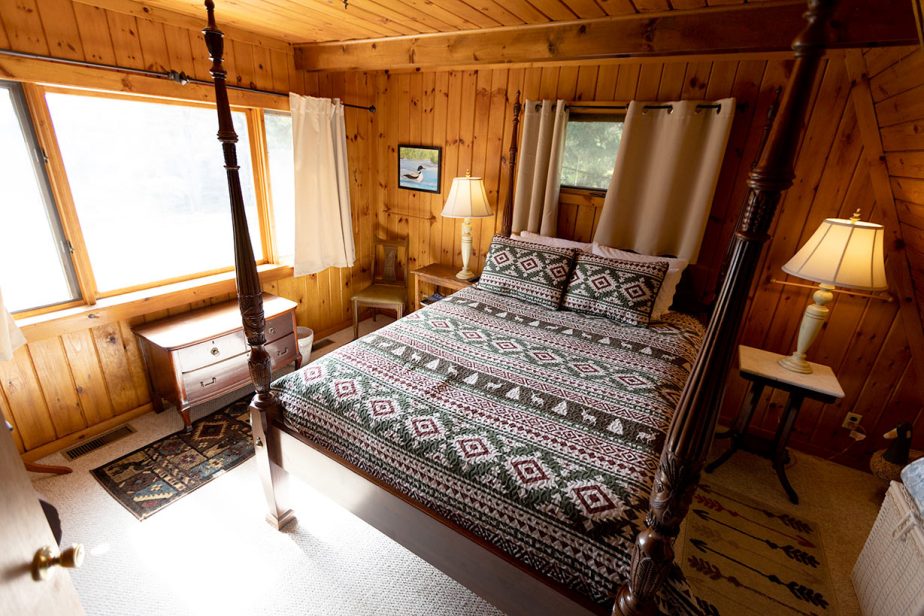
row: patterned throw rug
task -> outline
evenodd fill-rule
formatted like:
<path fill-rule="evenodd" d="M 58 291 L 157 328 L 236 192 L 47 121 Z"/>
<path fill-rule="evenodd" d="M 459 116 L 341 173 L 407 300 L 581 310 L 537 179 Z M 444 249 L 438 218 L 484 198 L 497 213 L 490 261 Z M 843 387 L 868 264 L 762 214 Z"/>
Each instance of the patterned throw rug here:
<path fill-rule="evenodd" d="M 830 583 L 820 536 L 815 524 L 723 488 L 717 489 L 702 483 L 697 491 L 686 523 L 682 553 L 682 568 L 696 594 L 715 606 L 722 616 L 785 614 L 818 615 L 835 613 L 835 607 L 831 605 L 834 596 Z"/>
<path fill-rule="evenodd" d="M 163 438 L 91 471 L 94 476 L 113 497 L 141 521 L 250 458 L 254 454 L 248 412 L 249 397 L 194 422 L 190 433 L 179 432 Z"/>

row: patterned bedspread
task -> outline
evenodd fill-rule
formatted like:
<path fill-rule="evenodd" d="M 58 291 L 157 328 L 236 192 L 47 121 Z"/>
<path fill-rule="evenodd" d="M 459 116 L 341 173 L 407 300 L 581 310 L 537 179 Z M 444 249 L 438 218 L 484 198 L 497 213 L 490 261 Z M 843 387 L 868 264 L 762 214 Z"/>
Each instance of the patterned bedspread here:
<path fill-rule="evenodd" d="M 609 603 L 627 574 L 632 544 L 647 511 L 647 499 L 668 425 L 698 348 L 703 327 L 691 317 L 671 312 L 650 328 L 618 326 L 607 320 L 564 311 L 553 311 L 471 287 L 342 348 L 275 382 L 273 388 L 284 404 L 286 422 L 316 442 L 540 572 L 599 603 Z"/>

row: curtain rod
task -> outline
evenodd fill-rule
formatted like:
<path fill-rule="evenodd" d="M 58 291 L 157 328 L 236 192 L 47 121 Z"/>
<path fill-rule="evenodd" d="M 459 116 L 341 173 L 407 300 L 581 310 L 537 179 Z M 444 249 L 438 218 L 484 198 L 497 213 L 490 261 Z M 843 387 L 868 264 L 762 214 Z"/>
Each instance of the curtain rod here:
<path fill-rule="evenodd" d="M 575 110 L 586 109 L 615 109 L 628 110 L 628 104 L 606 105 L 600 105 L 566 104 L 566 108 L 574 108 Z M 643 110 L 662 109 L 672 110 L 673 106 L 669 104 L 644 105 Z M 722 105 L 716 104 L 703 103 L 696 105 L 696 109 L 720 109 Z M 537 110 L 539 104 L 537 102 Z"/>
<path fill-rule="evenodd" d="M 181 85 L 192 83 L 211 87 L 214 84 L 210 81 L 197 79 L 189 76 L 185 72 L 172 70 L 158 71 L 142 69 L 56 57 L 32 53 L 0 48 L 0 55 L 39 60 L 68 65 L 115 71 L 143 76 L 169 80 Z M 228 84 L 227 88 L 233 90 L 258 93 L 273 96 L 288 97 L 288 94 L 274 91 Z M 365 106 L 340 102 L 345 107 L 360 109 L 375 113 L 377 108 L 373 105 Z"/>

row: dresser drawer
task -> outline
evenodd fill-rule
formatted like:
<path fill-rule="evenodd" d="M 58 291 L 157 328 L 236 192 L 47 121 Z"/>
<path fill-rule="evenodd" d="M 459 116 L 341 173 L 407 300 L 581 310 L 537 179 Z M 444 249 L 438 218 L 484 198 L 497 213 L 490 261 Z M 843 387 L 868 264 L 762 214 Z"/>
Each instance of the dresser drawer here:
<path fill-rule="evenodd" d="M 231 390 L 245 385 L 250 381 L 250 377 L 247 360 L 249 354 L 241 354 L 230 359 L 212 364 L 201 369 L 183 373 L 182 378 L 186 401 L 190 405 L 214 397 L 219 393 Z"/>
<path fill-rule="evenodd" d="M 271 359 L 271 366 L 274 370 L 278 367 L 293 361 L 297 352 L 297 344 L 295 336 L 291 334 L 266 345 L 266 349 Z"/>
<path fill-rule="evenodd" d="M 181 372 L 188 372 L 235 357 L 249 350 L 243 331 L 238 331 L 210 340 L 204 341 L 195 345 L 180 349 L 175 353 Z"/>
<path fill-rule="evenodd" d="M 294 320 L 291 312 L 272 318 L 266 322 L 265 335 L 267 343 L 277 340 L 292 333 L 294 328 Z"/>

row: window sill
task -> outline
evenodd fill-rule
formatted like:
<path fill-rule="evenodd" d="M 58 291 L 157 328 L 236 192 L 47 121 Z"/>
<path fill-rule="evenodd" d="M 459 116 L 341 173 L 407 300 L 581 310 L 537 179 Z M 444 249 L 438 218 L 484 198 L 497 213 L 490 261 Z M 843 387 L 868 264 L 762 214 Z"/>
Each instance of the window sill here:
<path fill-rule="evenodd" d="M 94 306 L 83 305 L 16 320 L 16 324 L 21 328 L 28 342 L 34 342 L 39 340 L 127 319 L 224 294 L 234 292 L 236 287 L 235 275 L 233 271 L 137 291 L 99 300 Z M 293 276 L 292 265 L 265 264 L 257 267 L 261 282 L 265 283 Z"/>

